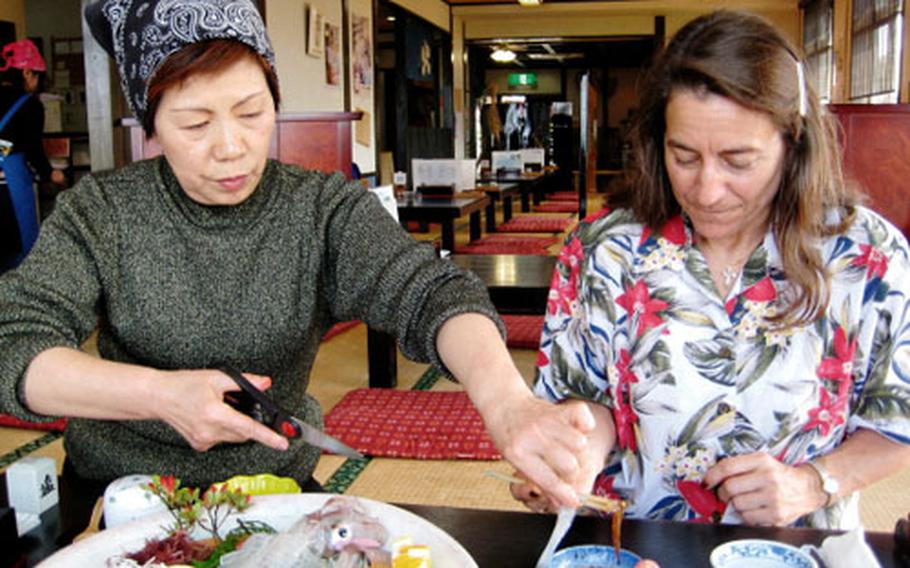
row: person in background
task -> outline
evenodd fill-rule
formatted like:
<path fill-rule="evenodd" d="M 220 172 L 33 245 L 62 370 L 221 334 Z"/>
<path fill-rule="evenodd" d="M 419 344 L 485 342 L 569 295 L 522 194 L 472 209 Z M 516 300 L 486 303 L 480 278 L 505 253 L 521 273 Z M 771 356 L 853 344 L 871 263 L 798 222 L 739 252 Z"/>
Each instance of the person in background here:
<path fill-rule="evenodd" d="M 34 43 L 26 38 L 5 45 L 0 52 L 0 143 L 3 162 L 4 179 L 0 181 L 0 239 L 0 272 L 18 265 L 28 253 L 37 236 L 38 218 L 34 196 L 32 171 L 36 172 L 40 179 L 62 185 L 65 181 L 63 172 L 51 168 L 42 144 L 44 125 L 44 108 L 37 96 L 47 66 Z"/>
<path fill-rule="evenodd" d="M 833 121 L 805 78 L 804 60 L 776 28 L 755 15 L 723 10 L 692 20 L 677 33 L 647 76 L 633 137 L 635 169 L 628 189 L 609 198 L 612 209 L 588 218 L 568 237 L 556 268 L 539 355 L 536 394 L 563 405 L 588 407 L 598 422 L 577 458 L 576 490 L 624 498 L 631 517 L 845 529 L 858 525 L 857 491 L 910 465 L 910 250 L 902 233 L 876 213 L 860 205 L 860 196 L 845 185 Z M 533 509 L 549 509 L 559 501 L 533 483 L 513 484 L 513 494 Z"/>
<path fill-rule="evenodd" d="M 85 17 L 94 37 L 115 58 L 126 98 L 147 134 L 159 144 L 164 155 L 113 171 L 89 174 L 61 196 L 33 251 L 20 268 L 0 278 L 0 409 L 24 420 L 41 421 L 70 416 L 64 439 L 63 482 L 96 495 L 114 478 L 136 472 L 172 474 L 189 486 L 203 487 L 239 474 L 270 473 L 295 479 L 306 490 L 320 489 L 312 474 L 321 450 L 298 440 L 291 440 L 233 409 L 223 399 L 239 387 L 217 368 L 228 364 L 245 372 L 247 379 L 307 423 L 322 428 L 322 410 L 306 389 L 321 336 L 337 321 L 360 319 L 375 329 L 394 334 L 408 358 L 433 362 L 463 383 L 497 444 L 510 448 L 515 427 L 545 415 L 557 437 L 536 439 L 533 450 L 510 453 L 517 465 L 567 500 L 577 499 L 558 473 L 539 456 L 566 454 L 582 443 L 584 426 L 594 424 L 584 411 L 575 413 L 535 398 L 510 358 L 501 336 L 501 324 L 481 280 L 434 256 L 433 248 L 413 240 L 359 183 L 267 159 L 280 98 L 272 48 L 259 13 L 250 0 L 198 0 L 184 3 L 105 0 L 86 6 Z M 79 349 L 97 327 L 98 358 Z"/>

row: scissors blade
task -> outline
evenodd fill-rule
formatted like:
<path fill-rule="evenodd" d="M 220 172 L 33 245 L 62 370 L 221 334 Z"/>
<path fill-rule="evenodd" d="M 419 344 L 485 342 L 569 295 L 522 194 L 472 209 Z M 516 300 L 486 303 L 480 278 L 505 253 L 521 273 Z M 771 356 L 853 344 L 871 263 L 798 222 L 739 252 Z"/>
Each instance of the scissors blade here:
<path fill-rule="evenodd" d="M 292 419 L 299 428 L 301 433 L 301 438 L 308 443 L 312 445 L 336 454 L 344 456 L 353 459 L 365 459 L 365 456 L 343 442 L 307 423 L 293 416 Z"/>

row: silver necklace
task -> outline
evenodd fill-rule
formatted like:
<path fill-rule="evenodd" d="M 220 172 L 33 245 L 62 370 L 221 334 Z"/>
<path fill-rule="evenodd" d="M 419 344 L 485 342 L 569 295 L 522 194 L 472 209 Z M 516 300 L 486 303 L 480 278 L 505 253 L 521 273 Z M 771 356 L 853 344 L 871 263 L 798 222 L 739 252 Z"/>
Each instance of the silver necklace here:
<path fill-rule="evenodd" d="M 742 269 L 735 269 L 732 265 L 728 265 L 722 269 L 722 277 L 724 284 L 728 287 L 732 286 L 735 281 L 739 275 Z"/>

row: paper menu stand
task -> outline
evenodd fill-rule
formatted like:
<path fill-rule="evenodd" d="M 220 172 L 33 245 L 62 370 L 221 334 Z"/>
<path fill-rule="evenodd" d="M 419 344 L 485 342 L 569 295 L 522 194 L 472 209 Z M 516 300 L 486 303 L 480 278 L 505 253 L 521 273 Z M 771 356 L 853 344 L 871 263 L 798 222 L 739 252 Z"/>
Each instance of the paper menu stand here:
<path fill-rule="evenodd" d="M 407 172 L 394 172 L 393 177 L 393 185 L 394 191 L 396 195 L 405 192 L 407 189 Z"/>
<path fill-rule="evenodd" d="M 7 470 L 6 475 L 8 499 L 9 505 L 15 509 L 18 531 L 20 535 L 40 524 L 40 514 L 56 505 L 59 499 L 56 468 L 56 462 L 50 457 L 29 456 L 21 459 L 11 465 Z"/>
<path fill-rule="evenodd" d="M 492 163 L 492 171 L 493 175 L 498 175 L 503 172 L 510 173 L 520 173 L 523 169 L 522 155 L 520 151 L 494 151 L 491 153 Z"/>
<path fill-rule="evenodd" d="M 544 165 L 545 159 L 545 152 L 544 148 L 526 148 L 519 150 L 522 161 L 522 166 L 525 171 L 540 171 Z"/>
<path fill-rule="evenodd" d="M 418 190 L 422 187 L 452 187 L 455 192 L 472 191 L 475 187 L 475 165 L 473 160 L 457 159 L 412 159 L 412 165 L 411 170 L 414 189 Z"/>

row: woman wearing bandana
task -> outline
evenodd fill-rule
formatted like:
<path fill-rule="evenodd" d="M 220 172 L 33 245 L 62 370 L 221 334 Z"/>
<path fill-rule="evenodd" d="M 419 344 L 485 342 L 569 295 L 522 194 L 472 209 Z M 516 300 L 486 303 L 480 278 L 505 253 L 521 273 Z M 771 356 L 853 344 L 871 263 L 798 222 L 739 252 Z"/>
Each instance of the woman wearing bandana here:
<path fill-rule="evenodd" d="M 128 102 L 147 133 L 162 147 L 164 156 L 84 178 L 62 197 L 27 262 L 0 282 L 0 409 L 28 421 L 71 416 L 65 435 L 64 479 L 84 480 L 99 485 L 133 472 L 170 473 L 192 486 L 203 486 L 240 474 L 271 473 L 296 479 L 307 490 L 317 486 L 310 476 L 321 452 L 297 439 L 291 441 L 227 405 L 223 398 L 238 386 L 215 367 L 230 364 L 294 414 L 321 429 L 322 413 L 306 386 L 321 336 L 335 322 L 360 318 L 375 329 L 395 334 L 408 358 L 433 362 L 462 382 L 500 447 L 554 493 L 576 499 L 560 473 L 541 456 L 563 455 L 584 442 L 583 430 L 592 417 L 535 399 L 514 365 L 500 336 L 501 324 L 480 280 L 435 257 L 432 248 L 415 242 L 386 214 L 375 197 L 339 176 L 304 170 L 266 159 L 280 98 L 273 53 L 260 16 L 250 0 L 145 1 L 106 0 L 87 6 L 85 16 L 94 36 L 114 58 Z M 548 416 L 554 437 L 541 438 L 532 452 L 514 450 L 510 440 L 531 417 Z M 98 327 L 98 359 L 78 347 Z"/>

